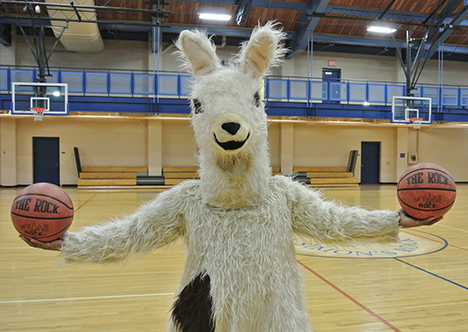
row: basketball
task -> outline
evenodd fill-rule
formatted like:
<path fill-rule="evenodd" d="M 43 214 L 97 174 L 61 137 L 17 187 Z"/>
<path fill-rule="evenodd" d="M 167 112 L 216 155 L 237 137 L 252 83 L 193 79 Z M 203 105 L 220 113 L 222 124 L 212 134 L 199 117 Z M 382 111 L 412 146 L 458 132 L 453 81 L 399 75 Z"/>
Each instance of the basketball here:
<path fill-rule="evenodd" d="M 416 219 L 426 219 L 430 217 L 438 218 L 447 213 L 452 207 L 455 201 L 456 195 L 456 187 L 455 182 L 448 171 L 442 167 L 438 165 L 430 163 L 423 163 L 410 167 L 401 177 L 397 186 L 397 194 L 399 203 L 407 214 Z"/>
<path fill-rule="evenodd" d="M 12 204 L 11 211 L 11 217 L 13 224 L 17 231 L 25 237 L 30 239 L 32 238 L 44 242 L 49 242 L 60 238 L 68 229 L 72 222 L 74 214 L 73 204 L 69 196 L 62 188 L 50 183 L 36 183 L 25 188 L 17 195 Z"/>

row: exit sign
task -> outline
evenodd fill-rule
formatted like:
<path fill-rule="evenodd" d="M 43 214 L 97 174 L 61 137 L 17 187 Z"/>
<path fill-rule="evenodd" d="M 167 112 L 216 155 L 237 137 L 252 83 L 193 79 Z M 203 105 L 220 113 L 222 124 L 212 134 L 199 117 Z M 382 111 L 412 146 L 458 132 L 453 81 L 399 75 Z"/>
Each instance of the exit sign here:
<path fill-rule="evenodd" d="M 328 60 L 328 65 L 331 66 L 336 66 L 336 61 L 332 60 L 330 60 L 329 62 Z"/>

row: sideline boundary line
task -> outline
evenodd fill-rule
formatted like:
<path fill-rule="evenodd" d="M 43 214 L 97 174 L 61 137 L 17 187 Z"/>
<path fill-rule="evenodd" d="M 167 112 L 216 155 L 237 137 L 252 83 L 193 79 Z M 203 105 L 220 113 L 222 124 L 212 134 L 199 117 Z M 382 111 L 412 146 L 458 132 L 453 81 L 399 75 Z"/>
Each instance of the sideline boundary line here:
<path fill-rule="evenodd" d="M 389 322 L 379 315 L 354 298 L 350 295 L 345 292 L 337 286 L 313 270 L 303 263 L 301 261 L 297 260 L 298 263 L 306 269 L 324 282 L 331 287 L 347 298 L 369 314 L 384 324 L 391 329 L 396 332 L 403 332 L 394 326 Z"/>
<path fill-rule="evenodd" d="M 4 301 L 0 301 L 0 304 L 9 304 L 30 303 L 54 302 L 65 301 L 72 301 L 91 300 L 114 299 L 134 298 L 141 297 L 165 296 L 174 295 L 174 293 L 154 293 L 152 294 L 138 294 L 122 295 L 104 296 L 82 297 L 59 298 L 43 299 L 19 300 Z"/>
<path fill-rule="evenodd" d="M 465 286 L 446 278 L 429 271 L 412 264 L 395 257 L 393 259 L 409 266 L 426 273 L 435 277 L 442 280 L 452 284 L 466 290 L 468 290 L 468 286 Z"/>

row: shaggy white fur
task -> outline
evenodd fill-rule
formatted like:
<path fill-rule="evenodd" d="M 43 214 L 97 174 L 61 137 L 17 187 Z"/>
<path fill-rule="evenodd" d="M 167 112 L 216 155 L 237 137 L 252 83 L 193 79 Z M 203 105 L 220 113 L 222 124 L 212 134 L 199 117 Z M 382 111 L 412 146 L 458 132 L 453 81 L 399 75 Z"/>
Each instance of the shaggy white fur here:
<path fill-rule="evenodd" d="M 267 118 L 258 94 L 260 87 L 259 79 L 268 67 L 276 63 L 284 52 L 280 42 L 283 35 L 271 23 L 255 30 L 235 62 L 225 67 L 221 66 L 213 45 L 203 32 L 183 30 L 177 43 L 186 66 L 195 77 L 191 98 L 193 111 L 192 122 L 199 150 L 200 180 L 187 181 L 159 195 L 152 201 L 142 206 L 132 215 L 100 225 L 86 228 L 82 232 L 65 234 L 62 252 L 65 262 L 93 262 L 102 263 L 122 261 L 132 254 L 149 252 L 183 237 L 188 246 L 188 256 L 178 295 L 198 275 L 209 275 L 213 318 L 216 332 L 311 332 L 302 292 L 302 280 L 295 256 L 294 239 L 296 235 L 311 238 L 318 242 L 364 240 L 382 241 L 397 240 L 399 213 L 390 211 L 370 211 L 357 207 L 350 207 L 324 200 L 318 192 L 309 189 L 283 176 L 271 176 L 267 139 Z M 172 332 L 182 331 L 172 316 L 166 329 Z"/>

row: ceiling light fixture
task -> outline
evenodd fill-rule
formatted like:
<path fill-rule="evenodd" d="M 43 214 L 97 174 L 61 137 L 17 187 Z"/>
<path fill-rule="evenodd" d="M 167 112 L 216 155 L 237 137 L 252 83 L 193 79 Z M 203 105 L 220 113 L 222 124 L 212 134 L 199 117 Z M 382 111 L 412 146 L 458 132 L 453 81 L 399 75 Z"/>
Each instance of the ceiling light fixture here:
<path fill-rule="evenodd" d="M 206 13 L 200 13 L 199 16 L 200 19 L 212 20 L 223 21 L 228 21 L 231 19 L 231 15 L 225 14 Z"/>
<path fill-rule="evenodd" d="M 389 34 L 394 32 L 398 30 L 394 28 L 393 28 L 378 26 L 369 26 L 367 29 L 367 31 L 372 32 L 382 33 L 386 33 Z"/>

